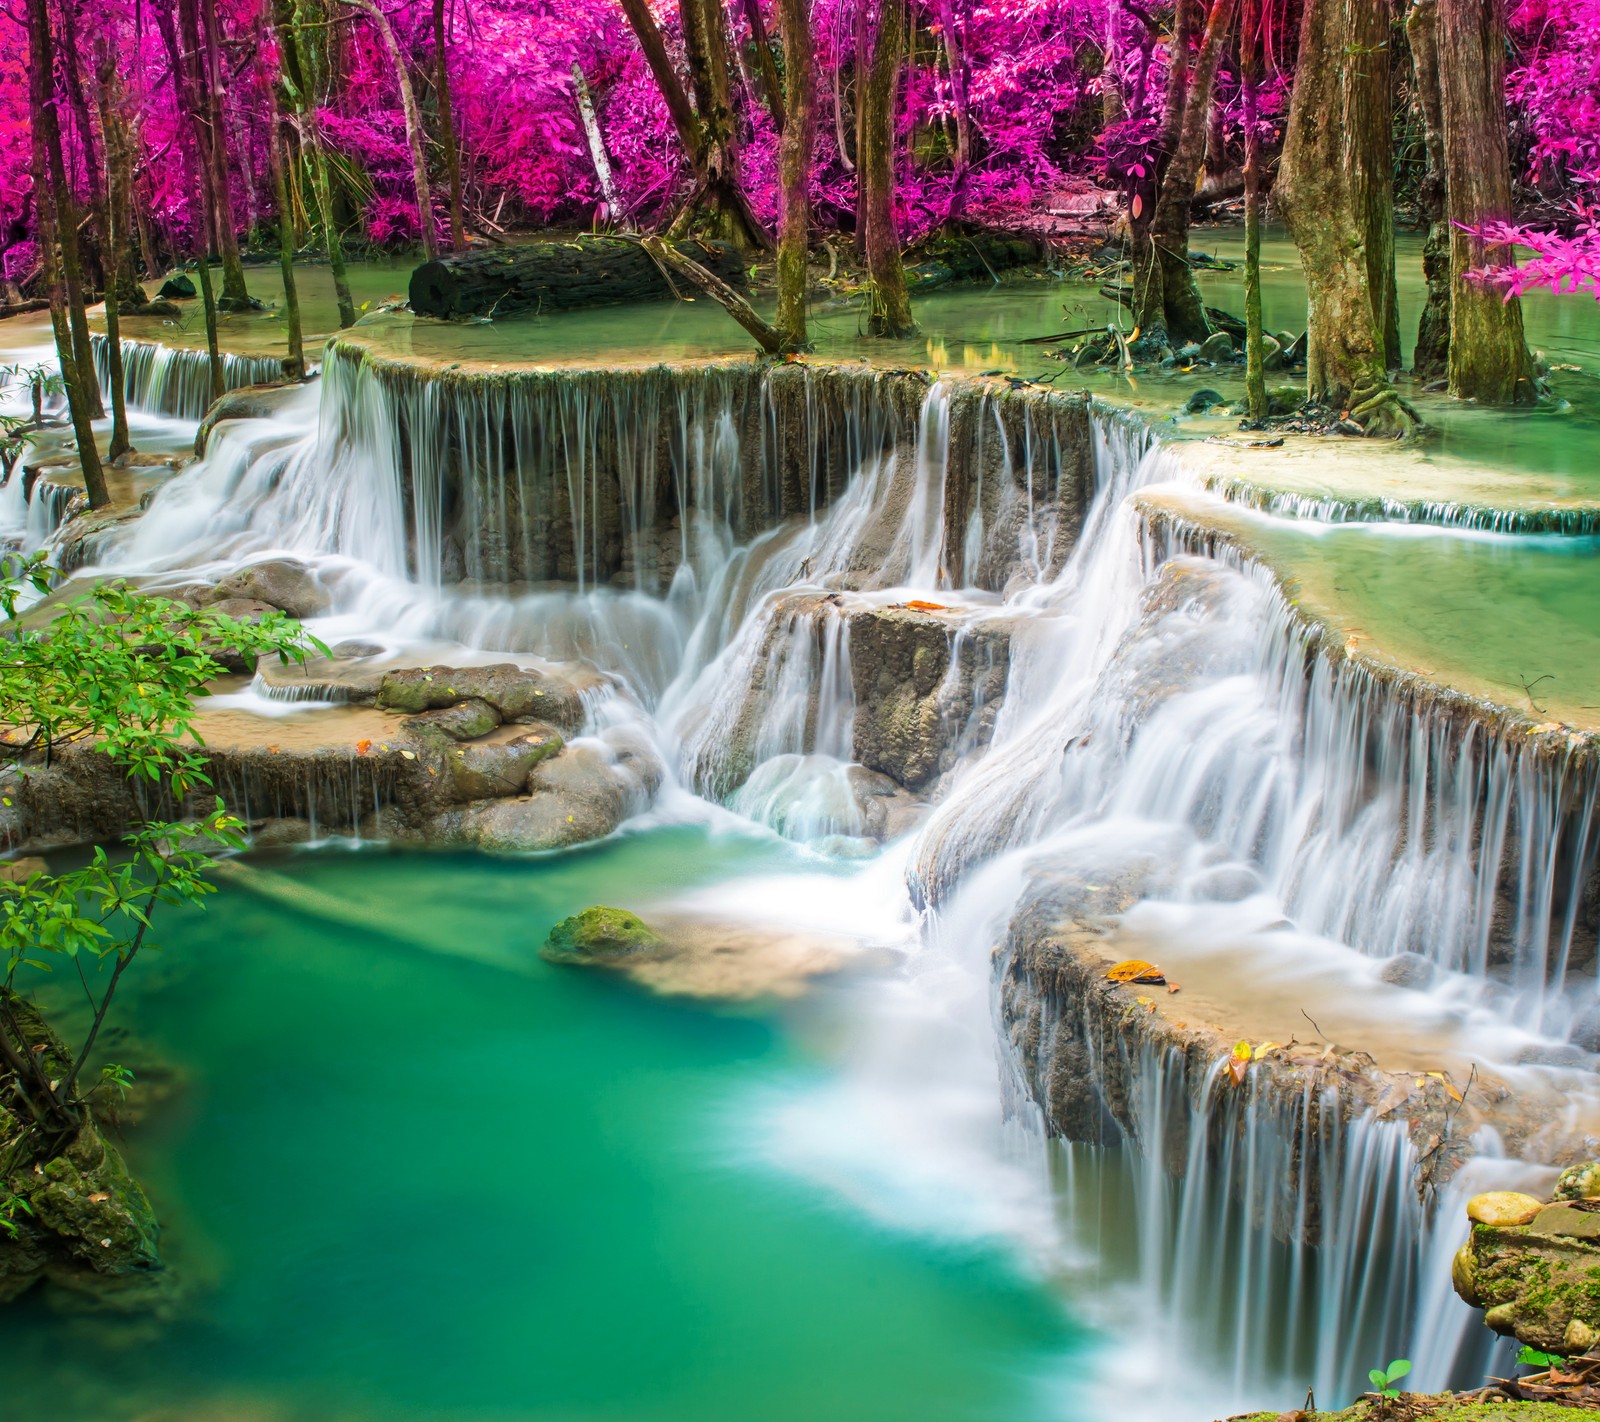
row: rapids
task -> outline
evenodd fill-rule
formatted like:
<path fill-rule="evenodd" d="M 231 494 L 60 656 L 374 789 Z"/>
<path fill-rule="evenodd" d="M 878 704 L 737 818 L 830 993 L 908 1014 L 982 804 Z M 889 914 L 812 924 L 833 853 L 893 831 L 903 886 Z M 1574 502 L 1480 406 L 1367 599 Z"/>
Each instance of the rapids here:
<path fill-rule="evenodd" d="M 276 861 L 273 872 L 375 901 L 367 876 L 431 904 L 427 929 L 378 919 L 328 937 L 338 952 L 303 993 L 289 986 L 305 961 L 259 906 L 221 911 L 257 925 L 264 951 L 242 970 L 247 989 L 211 969 L 177 991 L 243 1033 L 261 1026 L 236 998 L 257 990 L 267 1001 L 309 998 L 313 1023 L 356 1055 L 405 1053 L 391 991 L 454 1001 L 460 1027 L 475 1034 L 486 994 L 460 968 L 400 963 L 393 943 L 456 956 L 459 939 L 515 947 L 510 963 L 547 921 L 596 899 L 676 913 L 709 906 L 754 925 L 801 925 L 853 940 L 860 964 L 776 1027 L 771 1020 L 656 1006 L 540 970 L 540 991 L 583 999 L 592 1026 L 578 1049 L 624 1085 L 649 1067 L 612 1038 L 653 1013 L 689 1078 L 673 1088 L 722 1113 L 716 1133 L 702 1121 L 678 1147 L 761 1158 L 773 1215 L 798 1208 L 810 1231 L 863 1229 L 863 1219 L 916 1245 L 883 1242 L 835 1267 L 873 1274 L 872 1250 L 909 1250 L 894 1267 L 946 1271 L 915 1297 L 887 1290 L 871 1317 L 922 1317 L 920 1370 L 942 1357 L 960 1376 L 871 1409 L 873 1416 L 1224 1416 L 1245 1406 L 1286 1406 L 1312 1384 L 1325 1404 L 1362 1387 L 1367 1367 L 1414 1358 L 1419 1386 L 1473 1385 L 1493 1339 L 1449 1291 L 1464 1198 L 1489 1184 L 1539 1182 L 1553 1146 L 1600 1118 L 1594 1051 L 1600 1044 L 1588 887 L 1595 881 L 1596 764 L 1591 744 L 1433 690 L 1380 657 L 1343 657 L 1287 590 L 1294 575 L 1164 513 L 1169 498 L 1204 509 L 1202 464 L 1145 419 L 1078 397 L 1007 389 L 1003 382 L 857 368 L 739 363 L 520 373 L 405 362 L 360 339 L 330 345 L 318 379 L 269 418 L 221 424 L 202 459 L 163 483 L 146 514 L 97 544 L 95 574 L 138 576 L 157 588 L 290 555 L 317 568 L 334 604 L 309 625 L 325 642 L 376 642 L 395 663 L 582 660 L 601 673 L 585 736 L 599 747 L 646 739 L 668 781 L 645 813 L 599 850 L 501 865 L 437 859 L 414 871 L 377 851 Z M 1217 1072 L 1131 1040 L 1117 1060 L 1072 1057 L 1129 1084 L 1126 1110 L 1055 1139 L 1062 1124 L 1007 1042 L 1017 1005 L 995 991 L 1030 912 L 1095 922 L 1120 955 L 1159 962 L 1201 1004 L 1221 1005 L 1241 1037 L 1280 1040 L 1296 1029 L 1402 1072 L 1478 1072 L 1538 1104 L 1525 1132 L 1478 1127 L 1474 1155 L 1442 1192 L 1419 1199 L 1418 1155 L 1401 1122 L 1259 1089 L 1229 1091 Z M 386 1206 L 386 1232 L 428 1240 L 440 1212 L 471 1215 L 473 1175 L 492 1181 L 496 1229 L 549 1231 L 565 1270 L 529 1287 L 572 1291 L 582 1276 L 629 1278 L 550 1218 L 626 1152 L 637 1109 L 573 1129 L 569 1076 L 506 1045 L 551 1010 L 526 993 L 525 1014 L 494 1014 L 499 1053 L 472 1072 L 522 1073 L 521 1088 L 483 1121 L 520 1138 L 505 1161 L 473 1159 L 468 1136 L 432 1136 L 425 1112 L 376 1126 L 378 1159 L 405 1158 L 406 1210 Z M 207 1363 L 208 1386 L 271 1390 L 237 1321 L 252 1292 L 281 1288 L 283 1267 L 244 1249 L 263 1196 L 231 1211 L 197 1197 L 225 1188 L 268 1132 L 294 1133 L 266 1093 L 233 1081 L 233 1041 L 220 1025 L 193 1046 L 196 1078 L 221 1095 L 187 1137 L 140 1147 L 139 1164 L 203 1223 L 227 1310 L 216 1328 L 237 1362 Z M 933 807 L 881 846 L 860 788 L 863 750 L 897 730 L 863 658 L 862 637 L 914 613 L 949 650 L 919 791 Z M 814 1347 L 815 1367 L 727 1372 L 724 1392 L 591 1397 L 581 1416 L 739 1416 L 738 1388 L 774 1387 L 804 1401 L 794 1416 L 840 1412 L 818 1378 L 844 1345 L 808 1261 L 799 1279 L 762 1252 L 790 1227 L 737 1219 L 752 1270 L 807 1299 L 753 1355 L 789 1360 Z M 600 1331 L 621 1335 L 680 1303 L 719 1338 L 744 1295 L 689 1260 L 732 1247 L 707 1204 L 657 1241 L 632 1234 L 627 1248 L 651 1258 L 639 1301 L 598 1293 L 588 1305 Z M 430 1243 L 345 1253 L 349 1188 L 327 1220 L 302 1180 L 284 1245 L 305 1230 L 337 1254 L 352 1318 L 403 1274 L 420 1315 L 489 1287 Z M 346 1058 L 326 1056 L 298 1027 L 292 1045 L 248 1035 L 249 1072 L 291 1073 L 361 1118 L 375 1099 L 434 1085 L 345 1079 Z M 520 1411 L 513 1380 L 452 1415 L 578 1416 L 557 1357 L 567 1323 L 524 1317 L 547 1409 Z M 348 1401 L 406 1322 L 348 1323 L 356 1365 L 331 1344 L 311 1347 L 300 1384 Z M 551 1111 L 569 1125 L 549 1156 L 575 1172 L 565 1191 L 541 1183 L 535 1220 L 505 1222 L 514 1183 L 547 1157 L 525 1147 Z M 773 1035 L 803 1027 L 814 1061 L 773 1087 L 728 1064 L 773 1052 Z M 0 490 L 0 519 L 23 539 L 48 538 L 60 514 Z M 1099 1041 L 1070 1003 L 1044 1004 L 1047 1042 Z M 625 1356 L 664 1365 L 705 1335 L 666 1331 Z M 449 1152 L 450 1190 L 430 1196 L 410 1157 Z M 140 1025 L 160 1043 L 177 1019 L 151 992 Z M 974 662 L 1004 647 L 1003 691 L 989 697 Z M 410 1396 L 381 1415 L 436 1416 L 437 1401 Z M 466 924 L 438 924 L 438 904 L 466 895 Z M 505 898 L 513 880 L 542 896 L 526 916 Z M 483 1260 L 495 1235 L 481 1222 L 461 1258 Z M 175 1338 L 172 1367 L 207 1349 L 198 1336 Z M 279 720 L 320 714 L 250 694 Z M 618 1220 L 646 1207 L 604 1183 Z M 30 1348 L 51 1346 L 53 1325 L 30 1324 Z"/>

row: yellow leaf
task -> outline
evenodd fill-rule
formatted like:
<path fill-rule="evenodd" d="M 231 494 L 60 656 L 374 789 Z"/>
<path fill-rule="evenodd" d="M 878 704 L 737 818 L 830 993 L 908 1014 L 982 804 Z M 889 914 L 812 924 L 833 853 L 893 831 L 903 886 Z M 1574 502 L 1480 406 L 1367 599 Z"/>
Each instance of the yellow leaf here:
<path fill-rule="evenodd" d="M 1253 1052 L 1249 1043 L 1245 1041 L 1240 1041 L 1235 1044 L 1232 1053 L 1233 1060 L 1246 1063 L 1252 1059 Z"/>
<path fill-rule="evenodd" d="M 1154 965 L 1142 960 L 1124 960 L 1107 971 L 1106 976 L 1111 981 L 1124 984 L 1164 985 L 1165 978 L 1161 970 Z"/>
<path fill-rule="evenodd" d="M 1282 1046 L 1282 1044 L 1269 1041 L 1258 1044 L 1253 1051 L 1253 1059 L 1259 1060 L 1267 1053 Z"/>

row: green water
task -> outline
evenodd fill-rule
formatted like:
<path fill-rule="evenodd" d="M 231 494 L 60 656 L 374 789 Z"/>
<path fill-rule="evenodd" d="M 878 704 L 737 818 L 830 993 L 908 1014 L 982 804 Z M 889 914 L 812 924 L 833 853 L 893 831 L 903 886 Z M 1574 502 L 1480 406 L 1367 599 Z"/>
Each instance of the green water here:
<path fill-rule="evenodd" d="M 129 1012 L 135 1035 L 188 1074 L 188 1087 L 127 1145 L 167 1224 L 163 1247 L 185 1294 L 178 1317 L 159 1327 L 45 1313 L 30 1301 L 0 1314 L 1 1415 L 106 1422 L 178 1418 L 262 1422 L 591 1422 L 869 1422 L 1063 1417 L 1045 1394 L 1085 1345 L 1054 1299 L 992 1247 L 891 1232 L 755 1154 L 764 1105 L 828 1083 L 829 994 L 783 1013 L 653 998 L 617 979 L 541 964 L 532 951 L 556 918 L 620 890 L 639 897 L 797 866 L 797 851 L 763 840 L 668 828 L 559 858 L 515 861 L 346 850 L 263 861 L 266 871 L 343 900 L 371 925 L 367 932 L 330 924 L 230 885 L 208 912 L 170 925 L 164 959 L 142 964 Z"/>
<path fill-rule="evenodd" d="M 1325 524 L 1264 516 L 1205 496 L 1158 496 L 1152 501 L 1234 534 L 1242 546 L 1274 569 L 1301 608 L 1330 626 L 1340 641 L 1363 653 L 1539 720 L 1557 720 L 1585 730 L 1600 730 L 1600 538 L 1493 534 L 1391 524 Z"/>

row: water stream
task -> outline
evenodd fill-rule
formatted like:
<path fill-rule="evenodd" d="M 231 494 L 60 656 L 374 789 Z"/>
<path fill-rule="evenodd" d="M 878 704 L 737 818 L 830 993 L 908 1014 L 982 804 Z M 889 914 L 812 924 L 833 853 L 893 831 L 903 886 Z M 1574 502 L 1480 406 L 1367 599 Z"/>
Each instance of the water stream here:
<path fill-rule="evenodd" d="M 505 861 L 338 851 L 271 861 L 269 872 L 316 892 L 287 915 L 243 894 L 191 925 L 139 1002 L 137 1032 L 193 1073 L 180 1111 L 133 1146 L 213 1302 L 142 1349 L 93 1332 L 107 1367 L 78 1385 L 85 1417 L 116 1390 L 267 1400 L 262 1416 L 1075 1418 L 1102 1414 L 1202 1417 L 1352 1394 L 1372 1364 L 1410 1355 L 1423 1387 L 1477 1381 L 1492 1340 L 1448 1288 L 1462 1201 L 1488 1184 L 1539 1180 L 1550 1142 L 1594 1122 L 1600 1006 L 1584 893 L 1596 858 L 1594 757 L 1559 757 L 1363 666 L 1327 658 L 1267 561 L 1209 544 L 1140 501 L 1198 492 L 1196 466 L 1131 415 L 956 377 L 734 365 L 528 375 L 407 369 L 346 346 L 271 418 L 223 424 L 202 460 L 161 486 L 144 518 L 99 544 L 99 570 L 175 584 L 285 554 L 317 568 L 334 597 L 317 635 L 376 643 L 394 660 L 583 662 L 600 674 L 584 736 L 599 748 L 647 743 L 667 781 L 618 839 L 562 858 Z M 1482 1073 L 1549 1109 L 1514 1140 L 1483 1127 L 1476 1156 L 1435 1200 L 1418 1201 L 1416 1152 L 1401 1123 L 1254 1086 L 1241 1091 L 1148 1043 L 1108 1039 L 1082 1002 L 996 997 L 1025 922 L 1066 924 L 1155 962 L 1248 1039 L 1334 1041 L 1402 1072 Z M 540 966 L 530 956 L 551 921 L 590 902 L 622 898 L 642 912 L 696 910 L 846 938 L 857 966 L 790 1008 L 692 1008 Z M 906 618 L 939 666 L 918 702 L 929 812 L 883 834 L 861 759 L 908 738 L 873 662 Z M 1379 578 L 1431 575 L 1439 542 L 1375 525 L 1348 532 L 1365 580 L 1403 657 L 1428 643 Z M 1127 1087 L 1072 1144 L 1052 1139 L 1051 1073 Z M 7 1336 L 8 1374 L 45 1395 L 64 1324 L 37 1319 Z M 1000 1046 L 1031 1010 L 1042 1068 Z M 316 919 L 325 898 L 356 904 L 370 926 Z"/>

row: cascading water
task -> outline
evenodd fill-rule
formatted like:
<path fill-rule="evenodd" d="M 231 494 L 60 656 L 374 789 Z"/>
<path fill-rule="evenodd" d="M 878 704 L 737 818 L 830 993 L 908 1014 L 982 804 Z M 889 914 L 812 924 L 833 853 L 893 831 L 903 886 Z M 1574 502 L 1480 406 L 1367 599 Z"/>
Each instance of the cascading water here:
<path fill-rule="evenodd" d="M 594 721 L 645 726 L 685 786 L 798 839 L 858 852 L 867 825 L 860 746 L 884 728 L 856 626 L 920 615 L 913 666 L 943 653 L 928 677 L 926 737 L 958 752 L 924 825 L 902 850 L 924 937 L 907 979 L 864 1013 L 864 1049 L 840 1117 L 892 1098 L 934 1138 L 949 1129 L 995 1168 L 974 1176 L 968 1148 L 938 1157 L 942 1192 L 984 1214 L 997 1179 L 1027 1233 L 1039 1231 L 1051 1169 L 1078 1224 L 1060 1239 L 1061 1258 L 1115 1254 L 1101 1210 L 1112 1211 L 1164 1331 L 1197 1356 L 1222 1357 L 1220 1397 L 1271 1402 L 1292 1382 L 1339 1396 L 1379 1354 L 1411 1350 L 1428 1381 L 1469 1380 L 1482 1359 L 1440 1265 L 1466 1181 L 1527 1172 L 1487 1134 L 1447 1197 L 1425 1208 L 1413 1192 L 1418 1160 L 1402 1126 L 1315 1089 L 1293 1097 L 1229 1088 L 1214 1069 L 1132 1045 L 1116 1063 L 1080 1007 L 1059 1001 L 1038 1014 L 1043 1055 L 1083 1047 L 1092 1079 L 1126 1082 L 1125 1110 L 1103 1113 L 1051 1156 L 998 1125 L 989 954 L 1033 908 L 1087 916 L 1205 974 L 1261 975 L 1280 997 L 1317 983 L 1312 1006 L 1381 989 L 1402 1034 L 1561 1091 L 1589 1082 L 1587 1055 L 1560 1056 L 1595 1013 L 1592 950 L 1581 901 L 1595 855 L 1593 761 L 1562 759 L 1323 655 L 1262 571 L 1199 556 L 1141 523 L 1136 491 L 1184 475 L 1182 459 L 1132 422 L 1070 399 L 874 372 L 740 366 L 566 375 L 406 372 L 334 346 L 321 379 L 270 421 L 223 425 L 204 460 L 168 485 L 105 560 L 121 572 L 213 575 L 248 559 L 288 553 L 317 565 L 336 600 L 316 631 L 447 655 L 448 645 L 590 662 L 612 680 Z M 1017 1117 L 1060 1131 L 1038 1079 L 1003 1063 Z M 986 702 L 967 685 L 980 648 L 1007 647 L 1003 699 Z M 1403 954 L 1412 987 L 1377 976 Z"/>
<path fill-rule="evenodd" d="M 126 403 L 130 410 L 195 420 L 202 419 L 212 399 L 208 351 L 168 346 L 158 342 L 123 339 L 122 348 Z M 283 377 L 283 360 L 274 356 L 248 356 L 225 352 L 220 355 L 224 390 L 279 380 Z M 93 332 L 90 337 L 97 376 L 102 392 L 110 389 L 110 346 L 106 336 Z"/>

